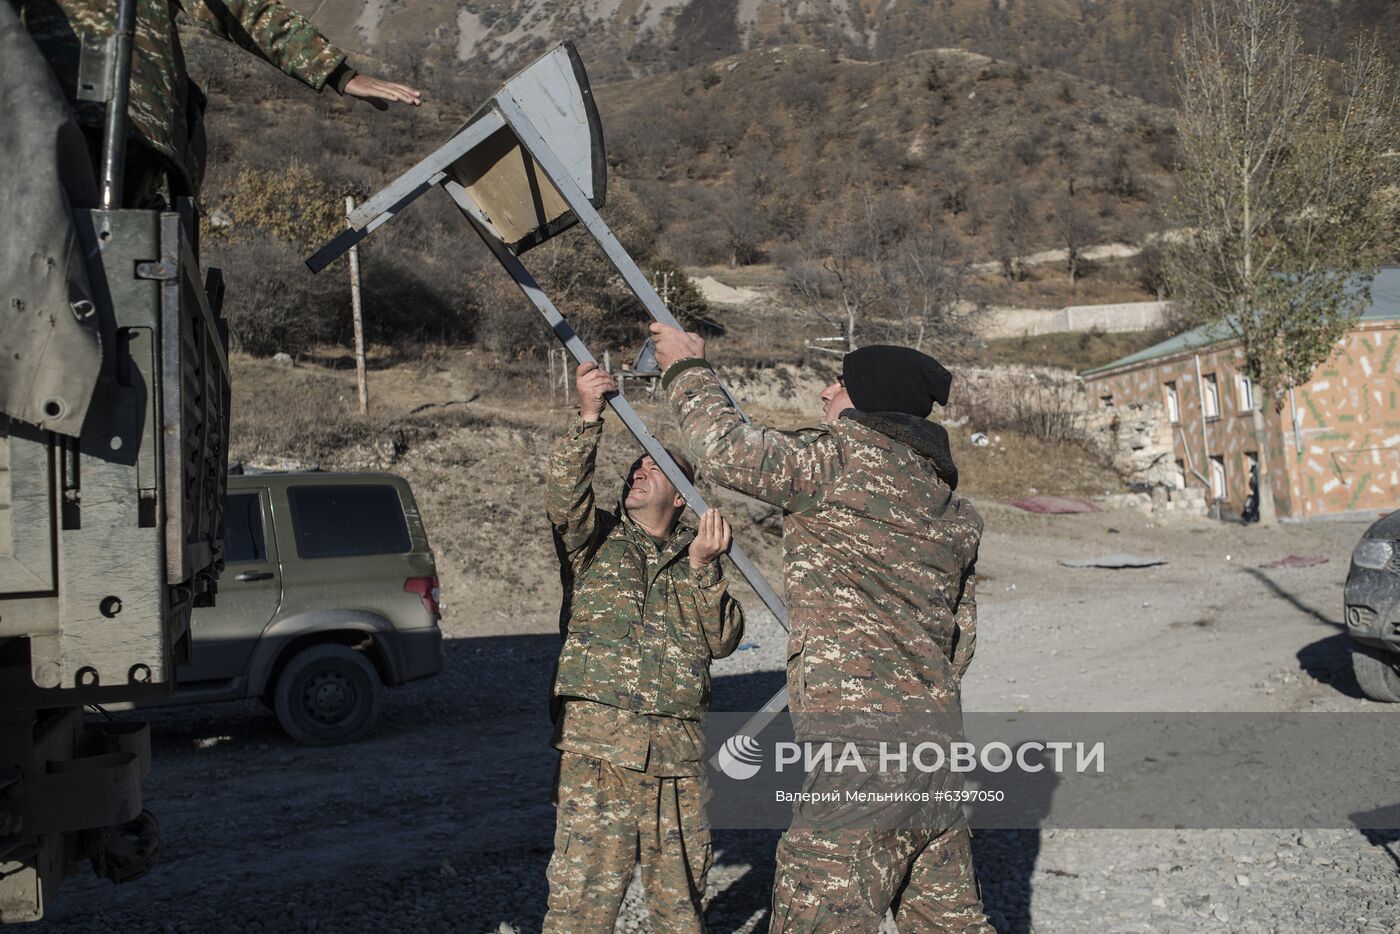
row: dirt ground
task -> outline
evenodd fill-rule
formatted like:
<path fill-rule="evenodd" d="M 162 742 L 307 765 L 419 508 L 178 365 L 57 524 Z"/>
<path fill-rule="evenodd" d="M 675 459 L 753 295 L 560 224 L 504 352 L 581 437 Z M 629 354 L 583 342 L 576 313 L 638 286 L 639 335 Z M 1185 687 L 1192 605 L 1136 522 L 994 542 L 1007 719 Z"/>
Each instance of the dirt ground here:
<path fill-rule="evenodd" d="M 504 397 L 460 361 L 393 366 L 371 375 L 379 412 L 363 426 L 342 416 L 353 373 L 240 360 L 234 390 L 247 404 L 262 399 L 269 380 L 299 386 L 297 405 L 264 401 L 238 423 L 235 456 L 251 463 L 310 458 L 329 468 L 384 466 L 412 481 L 437 554 L 445 599 L 446 671 L 436 678 L 387 692 L 381 723 L 367 740 L 348 746 L 313 750 L 290 741 L 257 702 L 149 711 L 156 763 L 144 795 L 162 824 L 162 861 L 145 880 L 117 887 L 82 873 L 67 882 L 39 929 L 58 931 L 536 931 L 544 911 L 553 819 L 547 690 L 555 653 L 558 585 L 541 503 L 544 458 L 567 414 Z M 1167 524 L 1130 512 L 1032 516 L 983 495 L 979 645 L 964 687 L 965 708 L 989 711 L 1375 711 L 1353 681 L 1340 622 L 1342 581 L 1363 520 L 1286 524 L 1271 531 L 1183 518 Z M 1400 931 L 1400 833 L 1337 831 L 1142 831 L 1030 830 L 977 833 L 974 853 L 988 911 L 999 932 Z M 717 832 L 709 922 L 715 932 L 766 930 L 775 832 Z M 716 665 L 716 709 L 750 709 L 782 686 L 783 633 L 756 611 L 746 640 L 756 645 Z M 745 546 L 770 574 L 778 569 L 776 518 L 767 507 L 727 494 L 719 496 Z M 1143 570 L 1069 570 L 1058 560 L 1121 551 L 1165 557 L 1167 565 Z M 634 450 L 614 424 L 605 441 L 602 483 L 616 482 Z M 1263 570 L 1262 563 L 1291 554 L 1325 556 L 1328 563 L 1308 568 Z M 649 930 L 633 891 L 618 930 Z M 411 413 L 412 406 L 466 398 L 477 400 Z M 964 460 L 961 471 L 976 492 L 976 462 Z"/>

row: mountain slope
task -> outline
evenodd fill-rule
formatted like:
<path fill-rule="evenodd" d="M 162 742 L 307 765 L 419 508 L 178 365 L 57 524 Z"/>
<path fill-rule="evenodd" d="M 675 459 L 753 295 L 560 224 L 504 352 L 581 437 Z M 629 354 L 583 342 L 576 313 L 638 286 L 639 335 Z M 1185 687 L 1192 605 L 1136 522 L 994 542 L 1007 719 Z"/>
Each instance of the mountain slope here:
<path fill-rule="evenodd" d="M 748 52 L 670 74 L 601 86 L 597 93 L 613 175 L 625 179 L 652 209 L 671 254 L 697 264 L 732 261 L 737 236 L 760 237 L 762 251 L 784 240 L 798 241 L 829 220 L 852 189 L 895 198 L 954 238 L 968 256 L 992 260 L 1002 248 L 1018 253 L 1066 245 L 1066 237 L 1081 237 L 1081 244 L 1138 238 L 1155 224 L 1153 213 L 1169 192 L 1174 135 L 1168 111 L 1064 73 L 1018 65 L 959 50 L 932 50 L 878 62 L 851 61 L 811 47 L 794 46 Z M 1068 219 L 1082 229 L 1065 230 Z"/>
<path fill-rule="evenodd" d="M 382 58 L 450 60 L 508 72 L 554 41 L 572 37 L 586 53 L 595 78 L 610 80 L 678 69 L 765 46 L 801 43 L 825 46 L 850 57 L 879 60 L 929 48 L 958 47 L 1022 63 L 1069 71 L 1161 103 L 1169 100 L 1171 47 L 1191 9 L 1191 0 L 587 0 L 581 3 L 564 0 L 324 0 L 309 11 L 322 28 L 345 47 Z M 1389 0 L 1303 0 L 1299 16 L 1309 42 L 1321 53 L 1337 57 L 1358 31 L 1376 29 L 1394 58 L 1400 59 L 1400 5 Z"/>

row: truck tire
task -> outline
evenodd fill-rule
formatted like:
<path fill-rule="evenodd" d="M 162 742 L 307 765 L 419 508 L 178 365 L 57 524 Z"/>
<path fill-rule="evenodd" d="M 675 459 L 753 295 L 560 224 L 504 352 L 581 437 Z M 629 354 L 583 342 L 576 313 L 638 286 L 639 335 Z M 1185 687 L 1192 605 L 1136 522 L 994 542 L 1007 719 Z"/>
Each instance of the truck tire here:
<path fill-rule="evenodd" d="M 1395 703 L 1400 702 L 1400 655 L 1370 646 L 1352 642 L 1352 660 L 1355 677 L 1363 693 L 1371 699 L 1382 702 Z"/>
<path fill-rule="evenodd" d="M 274 710 L 281 727 L 294 739 L 306 745 L 331 745 L 352 742 L 365 736 L 374 725 L 380 706 L 382 686 L 376 669 L 363 654 L 338 644 L 317 644 L 304 649 L 291 658 L 283 668 L 273 690 Z"/>

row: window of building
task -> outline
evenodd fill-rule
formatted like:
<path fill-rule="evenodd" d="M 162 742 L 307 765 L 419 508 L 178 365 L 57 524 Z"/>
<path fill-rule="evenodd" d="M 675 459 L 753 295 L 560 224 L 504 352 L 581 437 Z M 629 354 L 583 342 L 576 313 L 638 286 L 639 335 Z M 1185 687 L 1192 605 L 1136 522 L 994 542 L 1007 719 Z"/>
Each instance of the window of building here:
<path fill-rule="evenodd" d="M 1210 459 L 1211 463 L 1211 491 L 1213 499 L 1222 500 L 1227 497 L 1227 480 L 1223 455 L 1212 455 Z"/>
<path fill-rule="evenodd" d="M 1201 386 L 1204 417 L 1209 418 L 1215 418 L 1220 416 L 1218 386 L 1216 374 L 1212 373 L 1204 375 Z"/>
<path fill-rule="evenodd" d="M 1171 423 L 1176 424 L 1180 422 L 1180 409 L 1178 396 L 1175 382 L 1166 382 L 1164 386 L 1168 416 Z"/>
<path fill-rule="evenodd" d="M 1186 466 L 1184 460 L 1179 459 L 1175 461 L 1176 475 L 1176 487 L 1179 489 L 1185 489 L 1187 485 L 1187 477 Z"/>
<path fill-rule="evenodd" d="M 1100 403 L 1103 408 L 1112 408 L 1114 405 L 1113 395 L 1110 393 L 1100 395 Z"/>
<path fill-rule="evenodd" d="M 1237 378 L 1237 392 L 1239 409 L 1241 413 L 1249 413 L 1255 409 L 1252 381 L 1249 376 L 1240 373 Z"/>
<path fill-rule="evenodd" d="M 412 549 L 401 502 L 396 490 L 389 486 L 348 486 L 332 485 L 323 487 L 293 487 L 288 492 L 298 552 L 301 558 L 314 558 L 403 553 Z"/>

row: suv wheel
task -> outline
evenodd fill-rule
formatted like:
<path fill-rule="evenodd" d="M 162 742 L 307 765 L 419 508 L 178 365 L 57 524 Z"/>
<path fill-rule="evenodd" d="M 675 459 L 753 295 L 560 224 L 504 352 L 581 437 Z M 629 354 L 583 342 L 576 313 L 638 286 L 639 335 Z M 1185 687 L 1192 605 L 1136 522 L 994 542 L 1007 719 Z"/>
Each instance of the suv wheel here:
<path fill-rule="evenodd" d="M 382 689 L 377 671 L 362 653 L 337 644 L 321 644 L 306 648 L 291 658 L 281 672 L 273 690 L 273 706 L 280 725 L 294 739 L 307 745 L 327 745 L 350 742 L 362 738 L 372 727 L 377 717 Z"/>
<path fill-rule="evenodd" d="M 1352 642 L 1352 658 L 1354 674 L 1362 691 L 1373 700 L 1384 702 L 1400 702 L 1400 656 L 1385 650 L 1359 643 Z"/>

